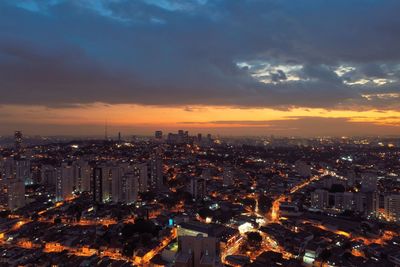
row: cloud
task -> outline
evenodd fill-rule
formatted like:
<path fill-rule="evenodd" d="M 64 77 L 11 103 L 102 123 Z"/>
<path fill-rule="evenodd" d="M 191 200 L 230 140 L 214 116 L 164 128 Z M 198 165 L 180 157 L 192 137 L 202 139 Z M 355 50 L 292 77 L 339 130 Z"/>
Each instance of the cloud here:
<path fill-rule="evenodd" d="M 361 109 L 400 109 L 398 98 L 366 98 L 365 95 L 394 95 L 400 93 L 400 19 L 396 11 L 400 9 L 400 2 L 395 0 L 281 1 L 266 0 L 218 1 L 143 0 L 133 1 L 16 1 L 0 2 L 0 23 L 1 27 L 0 46 L 0 104 L 21 104 L 54 106 L 83 105 L 95 102 L 155 105 L 214 105 L 244 107 L 309 107 Z"/>

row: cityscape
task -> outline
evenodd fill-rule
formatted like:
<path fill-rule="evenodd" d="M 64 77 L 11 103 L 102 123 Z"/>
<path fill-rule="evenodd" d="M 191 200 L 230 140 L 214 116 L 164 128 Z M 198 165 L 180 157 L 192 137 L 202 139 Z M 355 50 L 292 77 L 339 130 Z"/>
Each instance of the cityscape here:
<path fill-rule="evenodd" d="M 369 267 L 400 267 L 400 0 L 0 0 L 0 267 Z"/>
<path fill-rule="evenodd" d="M 69 266 L 362 266 L 397 266 L 400 262 L 400 178 L 399 174 L 400 138 L 322 138 L 310 139 L 269 137 L 216 139 L 211 135 L 192 135 L 183 130 L 165 135 L 160 129 L 151 137 L 123 137 L 121 133 L 113 137 L 105 136 L 103 140 L 84 140 L 52 143 L 26 147 L 22 131 L 15 131 L 14 143 L 1 149 L 1 217 L 0 221 L 1 263 L 7 266 L 47 266 L 65 263 Z"/>

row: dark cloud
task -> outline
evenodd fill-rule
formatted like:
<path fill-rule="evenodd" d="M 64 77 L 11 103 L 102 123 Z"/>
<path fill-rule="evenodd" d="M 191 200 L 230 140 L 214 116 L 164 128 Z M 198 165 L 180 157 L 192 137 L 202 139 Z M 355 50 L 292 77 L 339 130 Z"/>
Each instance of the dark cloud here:
<path fill-rule="evenodd" d="M 269 0 L 165 1 L 145 0 L 139 1 L 1 1 L 0 9 L 0 104 L 39 104 L 51 106 L 64 106 L 97 102 L 112 103 L 133 103 L 155 105 L 228 105 L 240 107 L 320 107 L 383 108 L 400 109 L 395 95 L 400 93 L 400 49 L 400 18 L 397 13 L 400 8 L 400 2 L 396 0 L 278 1 Z M 355 67 L 342 75 L 337 74 L 337 69 L 345 65 Z M 387 97 L 364 98 L 365 94 L 380 94 L 384 92 Z M 379 84 L 373 79 L 389 79 L 386 85 Z M 357 83 L 361 78 L 370 82 L 362 84 Z M 267 77 L 271 82 L 261 81 L 261 77 Z M 248 66 L 239 66 L 240 62 L 248 62 Z M 265 71 L 255 76 L 254 70 Z M 289 66 L 301 66 L 294 71 Z"/>

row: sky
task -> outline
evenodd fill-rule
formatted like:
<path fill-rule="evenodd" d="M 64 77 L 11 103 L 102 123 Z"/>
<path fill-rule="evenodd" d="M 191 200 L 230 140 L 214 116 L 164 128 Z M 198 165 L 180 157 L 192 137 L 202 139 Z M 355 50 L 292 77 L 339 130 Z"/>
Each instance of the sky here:
<path fill-rule="evenodd" d="M 400 1 L 394 0 L 136 0 L 2 0 L 0 4 L 0 134 L 7 135 L 18 129 L 28 134 L 55 135 L 102 135 L 106 121 L 111 134 L 150 134 L 156 130 L 173 131 L 184 128 L 194 133 L 200 132 L 227 135 L 337 136 L 346 135 L 400 135 L 400 15 Z"/>

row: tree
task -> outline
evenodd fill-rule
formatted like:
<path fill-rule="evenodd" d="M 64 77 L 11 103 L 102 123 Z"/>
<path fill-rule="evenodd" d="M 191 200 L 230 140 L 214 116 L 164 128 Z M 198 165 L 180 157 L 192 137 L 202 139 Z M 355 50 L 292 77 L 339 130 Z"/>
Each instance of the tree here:
<path fill-rule="evenodd" d="M 262 194 L 261 194 L 258 199 L 259 210 L 264 213 L 266 213 L 271 209 L 272 205 L 272 199 Z"/>
<path fill-rule="evenodd" d="M 257 232 L 247 232 L 246 234 L 247 238 L 247 242 L 250 247 L 260 247 L 262 240 L 262 236 Z"/>
<path fill-rule="evenodd" d="M 319 254 L 321 255 L 319 255 L 322 261 L 325 262 L 329 259 L 331 255 L 331 251 L 327 249 L 325 249 Z"/>

